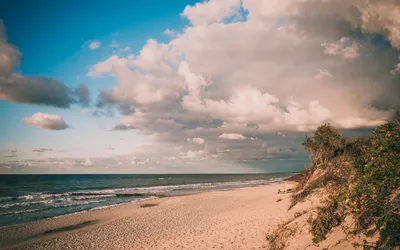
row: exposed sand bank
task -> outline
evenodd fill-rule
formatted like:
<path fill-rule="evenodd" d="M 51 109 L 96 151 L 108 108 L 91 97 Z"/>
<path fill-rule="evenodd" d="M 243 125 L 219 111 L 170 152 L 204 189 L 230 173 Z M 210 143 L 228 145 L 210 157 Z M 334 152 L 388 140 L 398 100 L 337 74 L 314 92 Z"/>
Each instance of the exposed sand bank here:
<path fill-rule="evenodd" d="M 281 223 L 293 217 L 295 213 L 315 207 L 319 202 L 307 202 L 300 204 L 291 210 L 287 211 L 290 201 L 290 194 L 277 194 L 278 189 L 285 189 L 284 183 L 225 191 L 216 191 L 191 195 L 163 198 L 118 206 L 29 223 L 0 229 L 0 248 L 37 249 L 262 249 L 267 247 L 266 235 L 274 229 Z M 300 240 L 293 240 L 291 249 L 305 249 L 311 242 L 311 237 L 303 228 Z M 277 203 L 278 198 L 283 199 Z M 306 249 L 319 249 L 310 247 Z"/>

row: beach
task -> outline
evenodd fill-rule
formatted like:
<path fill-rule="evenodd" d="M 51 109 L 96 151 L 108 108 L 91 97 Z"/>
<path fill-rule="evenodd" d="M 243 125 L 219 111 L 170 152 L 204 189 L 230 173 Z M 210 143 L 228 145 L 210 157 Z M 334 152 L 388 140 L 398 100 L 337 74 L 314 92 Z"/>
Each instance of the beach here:
<path fill-rule="evenodd" d="M 214 191 L 188 195 L 161 198 L 78 213 L 2 228 L 0 230 L 1 240 L 0 249 L 146 249 L 264 249 L 267 244 L 266 235 L 280 223 L 292 217 L 294 213 L 302 210 L 311 204 L 302 204 L 291 210 L 287 211 L 290 201 L 290 194 L 278 194 L 278 190 L 285 188 L 283 183 L 274 184 L 234 189 L 225 191 Z"/>

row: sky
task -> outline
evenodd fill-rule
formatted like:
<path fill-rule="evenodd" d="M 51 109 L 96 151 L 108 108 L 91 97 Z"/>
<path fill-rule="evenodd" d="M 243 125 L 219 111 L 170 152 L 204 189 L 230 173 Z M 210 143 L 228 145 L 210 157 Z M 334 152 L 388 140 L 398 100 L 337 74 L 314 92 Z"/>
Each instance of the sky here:
<path fill-rule="evenodd" d="M 309 160 L 300 143 L 320 125 L 329 123 L 351 136 L 364 135 L 387 120 L 400 105 L 400 3 L 395 0 L 287 0 L 129 1 L 71 1 L 17 1 L 0 2 L 0 173 L 234 173 L 285 172 L 302 170 Z"/>

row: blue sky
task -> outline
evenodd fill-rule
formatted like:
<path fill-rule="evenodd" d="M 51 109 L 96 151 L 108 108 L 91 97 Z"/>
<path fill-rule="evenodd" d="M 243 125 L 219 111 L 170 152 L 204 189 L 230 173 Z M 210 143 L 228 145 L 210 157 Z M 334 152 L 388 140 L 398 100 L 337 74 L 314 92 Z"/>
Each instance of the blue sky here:
<path fill-rule="evenodd" d="M 375 2 L 365 0 L 333 1 L 257 0 L 155 1 L 73 1 L 18 0 L 0 2 L 0 173 L 123 173 L 264 172 L 295 171 L 302 169 L 309 159 L 301 146 L 304 137 L 322 124 L 329 123 L 351 135 L 366 135 L 375 127 L 386 122 L 394 111 L 400 107 L 400 22 L 396 16 L 400 5 L 390 0 Z M 367 12 L 378 19 L 362 19 L 361 14 Z"/>
<path fill-rule="evenodd" d="M 82 83 L 86 83 L 92 94 L 91 98 L 94 103 L 97 97 L 96 93 L 103 88 L 109 88 L 116 82 L 112 78 L 98 79 L 94 80 L 86 77 L 89 66 L 107 58 L 112 52 L 129 46 L 133 52 L 139 51 L 146 40 L 151 37 L 162 42 L 171 39 L 162 32 L 168 27 L 174 29 L 180 29 L 187 24 L 179 15 L 182 9 L 192 1 L 114 1 L 110 2 L 78 1 L 55 1 L 12 1 L 0 3 L 0 18 L 4 21 L 9 42 L 17 47 L 22 54 L 21 65 L 17 70 L 25 76 L 46 76 L 62 81 L 68 86 L 75 87 Z M 113 119 L 105 117 L 100 118 L 87 115 L 81 108 L 74 106 L 70 109 L 61 109 L 50 107 L 11 103 L 0 100 L 0 117 L 8 117 L 1 122 L 0 138 L 2 142 L 0 147 L 3 152 L 16 148 L 24 154 L 23 159 L 33 149 L 42 147 L 70 151 L 75 156 L 100 156 L 108 153 L 106 147 L 117 147 L 121 144 L 118 136 L 111 135 L 109 131 L 113 126 Z M 28 127 L 22 122 L 22 118 L 39 111 L 50 114 L 55 113 L 61 116 L 73 126 L 70 131 L 49 131 Z M 130 135 L 123 135 L 128 137 L 130 151 L 137 145 L 134 141 L 140 141 L 140 136 Z M 99 49 L 91 51 L 88 47 L 89 43 L 95 41 L 101 41 L 102 45 Z M 100 137 L 104 140 L 98 140 L 98 147 L 93 148 L 93 143 L 88 142 Z M 81 148 L 82 143 L 85 150 L 83 155 L 72 151 Z M 110 47 L 113 41 L 118 44 L 118 48 Z M 129 149 L 123 150 L 126 145 L 122 144 L 121 149 L 125 154 Z"/>

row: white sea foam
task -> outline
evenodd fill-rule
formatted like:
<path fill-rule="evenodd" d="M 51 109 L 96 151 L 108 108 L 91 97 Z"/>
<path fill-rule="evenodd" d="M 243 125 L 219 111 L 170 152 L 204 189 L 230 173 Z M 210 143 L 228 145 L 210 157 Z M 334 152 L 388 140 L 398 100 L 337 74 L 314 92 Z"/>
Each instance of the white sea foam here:
<path fill-rule="evenodd" d="M 48 204 L 54 202 L 51 200 L 47 200 L 43 201 L 38 201 L 24 202 L 12 203 L 0 205 L 0 208 L 5 208 L 18 207 L 22 207 L 34 205 L 39 204 Z"/>
<path fill-rule="evenodd" d="M 148 195 L 155 194 L 167 194 L 173 191 L 175 192 L 187 190 L 193 190 L 193 191 L 205 189 L 222 188 L 228 188 L 232 187 L 232 188 L 244 186 L 248 186 L 263 185 L 267 184 L 281 181 L 282 178 L 274 178 L 267 180 L 258 180 L 240 181 L 226 182 L 204 183 L 187 184 L 175 185 L 153 186 L 147 187 L 129 188 L 111 189 L 92 191 L 86 193 L 101 194 L 112 194 L 110 193 L 119 194 L 150 194 Z"/>
<path fill-rule="evenodd" d="M 47 194 L 39 193 L 38 196 L 38 198 L 42 199 L 55 198 L 63 196 L 68 196 L 71 194 L 69 193 L 52 194 Z"/>
<path fill-rule="evenodd" d="M 21 196 L 18 198 L 25 200 L 29 200 L 33 199 L 33 196 L 31 195 L 23 195 L 25 196 Z"/>
<path fill-rule="evenodd" d="M 138 198 L 134 200 L 128 201 L 130 202 L 125 202 L 121 203 L 108 205 L 95 207 L 90 209 L 91 211 L 96 210 L 104 209 L 108 208 L 122 205 L 127 204 L 134 203 L 142 201 L 150 200 L 158 198 L 159 197 L 153 196 L 149 196 L 151 197 L 143 198 Z"/>
<path fill-rule="evenodd" d="M 93 200 L 91 201 L 81 201 L 69 203 L 57 205 L 54 205 L 55 208 L 61 208 L 75 206 L 86 205 L 94 203 L 98 203 L 106 201 L 107 200 Z"/>
<path fill-rule="evenodd" d="M 112 194 L 108 195 L 93 195 L 79 196 L 72 198 L 75 200 L 83 200 L 90 199 L 103 198 L 112 197 L 116 197 L 116 195 L 115 194 Z"/>

